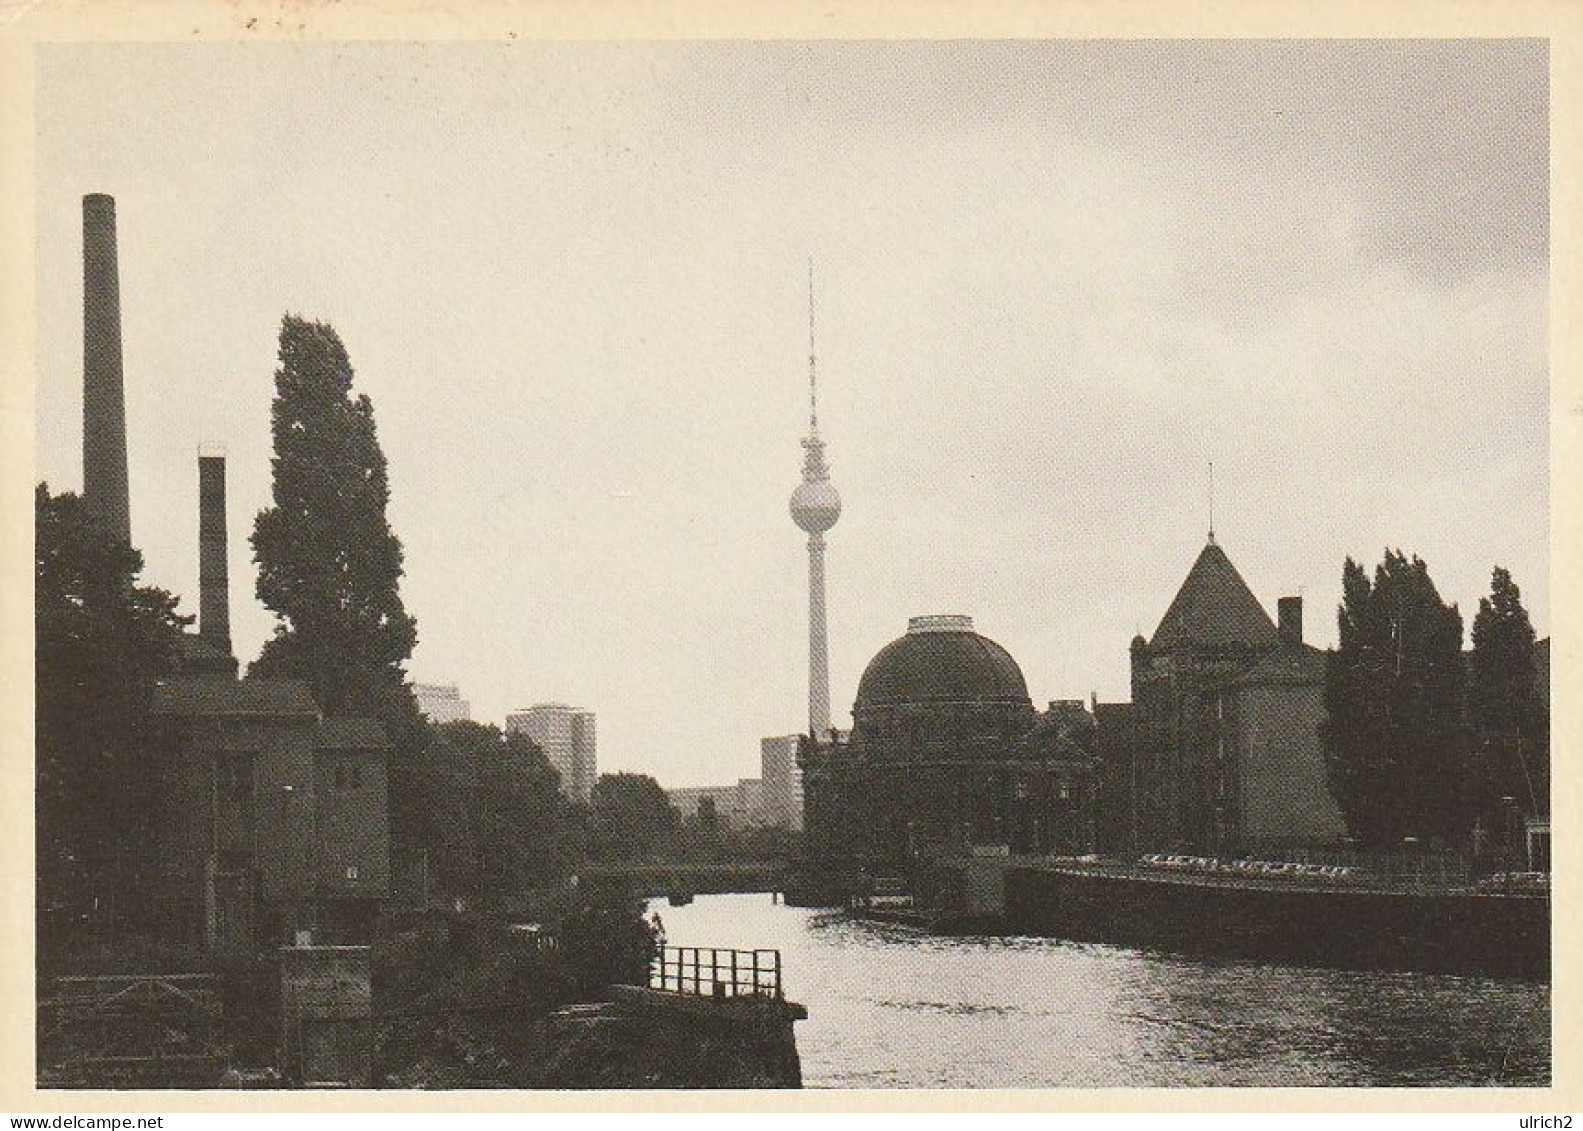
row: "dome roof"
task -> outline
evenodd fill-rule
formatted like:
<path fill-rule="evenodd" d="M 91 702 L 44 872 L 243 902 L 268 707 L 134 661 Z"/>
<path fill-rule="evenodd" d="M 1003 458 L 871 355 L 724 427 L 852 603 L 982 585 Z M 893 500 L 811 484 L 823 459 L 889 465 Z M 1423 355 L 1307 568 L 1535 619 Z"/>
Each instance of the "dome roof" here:
<path fill-rule="evenodd" d="M 870 708 L 901 704 L 958 703 L 964 702 L 1020 705 L 1030 703 L 1026 682 L 1018 665 L 1004 647 L 974 632 L 970 617 L 941 616 L 911 618 L 907 634 L 885 646 L 870 662 L 860 681 L 854 710 L 858 713 Z"/>

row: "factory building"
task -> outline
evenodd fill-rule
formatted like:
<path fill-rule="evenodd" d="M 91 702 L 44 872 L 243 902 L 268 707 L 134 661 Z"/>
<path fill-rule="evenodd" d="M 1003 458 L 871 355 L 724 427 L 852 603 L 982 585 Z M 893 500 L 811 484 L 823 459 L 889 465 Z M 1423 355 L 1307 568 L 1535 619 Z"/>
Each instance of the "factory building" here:
<path fill-rule="evenodd" d="M 172 937 L 222 952 L 301 941 L 345 942 L 366 940 L 391 887 L 386 761 L 389 744 L 378 722 L 365 718 L 326 717 L 301 679 L 240 678 L 230 636 L 225 456 L 206 449 L 199 454 L 199 625 L 182 638 L 178 670 L 156 684 L 152 706 L 161 754 L 148 768 L 157 809 L 155 861 L 146 892 L 156 920 Z M 84 323 L 84 499 L 116 538 L 131 544 L 114 199 L 97 193 L 83 199 Z"/>
<path fill-rule="evenodd" d="M 200 456 L 200 613 L 198 631 L 184 637 L 180 670 L 156 684 L 152 711 L 160 727 L 164 757 L 156 767 L 162 804 L 156 851 L 161 917 L 178 937 L 220 951 L 242 951 L 307 937 L 319 942 L 367 941 L 380 907 L 391 894 L 387 769 L 388 741 L 378 721 L 356 717 L 325 717 L 304 681 L 289 678 L 239 677 L 230 642 L 225 557 L 225 459 Z"/>

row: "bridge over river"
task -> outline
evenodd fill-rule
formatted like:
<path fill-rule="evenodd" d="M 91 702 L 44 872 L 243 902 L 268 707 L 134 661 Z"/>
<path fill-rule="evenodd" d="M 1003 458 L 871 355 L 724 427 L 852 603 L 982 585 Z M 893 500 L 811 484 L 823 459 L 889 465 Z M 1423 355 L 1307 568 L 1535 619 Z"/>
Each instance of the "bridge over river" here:
<path fill-rule="evenodd" d="M 580 882 L 594 886 L 621 885 L 644 896 L 657 897 L 661 896 L 736 893 L 774 893 L 782 890 L 782 864 L 772 861 L 762 862 L 711 863 L 643 863 L 598 865 L 587 868 L 580 876 Z"/>

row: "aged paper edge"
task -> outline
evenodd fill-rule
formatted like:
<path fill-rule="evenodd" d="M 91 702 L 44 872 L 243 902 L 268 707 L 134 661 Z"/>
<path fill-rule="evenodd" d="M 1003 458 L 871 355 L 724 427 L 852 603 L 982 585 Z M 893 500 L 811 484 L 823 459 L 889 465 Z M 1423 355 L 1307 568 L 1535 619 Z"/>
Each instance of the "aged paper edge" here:
<path fill-rule="evenodd" d="M 1468 0 L 1398 0 L 1389 6 L 1345 0 L 1323 5 L 1286 0 L 1101 2 L 949 4 L 940 0 L 757 4 L 747 0 L 662 0 L 641 5 L 599 1 L 418 0 L 143 0 L 0 3 L 0 226 L 0 467 L 5 473 L 0 515 L 5 551 L 0 573 L 0 729 L 6 754 L 0 773 L 0 1002 L 0 1109 L 19 1112 L 384 1111 L 1117 1111 L 1567 1111 L 1583 1107 L 1579 1042 L 1579 874 L 1583 851 L 1575 834 L 1581 810 L 1578 644 L 1583 583 L 1576 566 L 1583 523 L 1583 384 L 1577 311 L 1583 310 L 1579 106 L 1583 83 L 1583 5 L 1560 0 L 1484 4 Z M 53 42 L 324 43 L 339 41 L 429 41 L 803 39 L 1115 38 L 1539 38 L 1549 40 L 1551 85 L 1550 482 L 1554 750 L 1559 751 L 1552 810 L 1557 828 L 1552 1000 L 1553 1085 L 1547 1089 L 1076 1089 L 952 1091 L 645 1092 L 40 1092 L 34 1087 L 32 838 L 31 495 L 34 477 L 34 45 Z"/>

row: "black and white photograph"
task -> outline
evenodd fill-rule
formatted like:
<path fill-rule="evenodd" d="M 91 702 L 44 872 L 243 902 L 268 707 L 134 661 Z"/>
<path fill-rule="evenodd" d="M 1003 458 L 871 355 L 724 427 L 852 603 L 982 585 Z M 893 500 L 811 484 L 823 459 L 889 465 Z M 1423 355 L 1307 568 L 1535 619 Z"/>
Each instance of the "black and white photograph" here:
<path fill-rule="evenodd" d="M 190 35 L 64 36 L 31 43 L 27 258 L 32 370 L 10 486 L 33 493 L 31 748 L 10 759 L 32 838 L 28 922 L 34 1093 L 785 1092 L 793 1090 L 1452 1089 L 1472 1096 L 1553 1087 L 1552 815 L 1576 810 L 1575 722 L 1552 731 L 1552 631 L 1565 669 L 1564 562 L 1551 554 L 1559 475 L 1551 331 L 1578 314 L 1552 293 L 1552 41 L 1542 35 L 880 35 L 534 34 L 530 21 L 446 38 L 290 35 L 294 8 L 212 4 Z"/>

